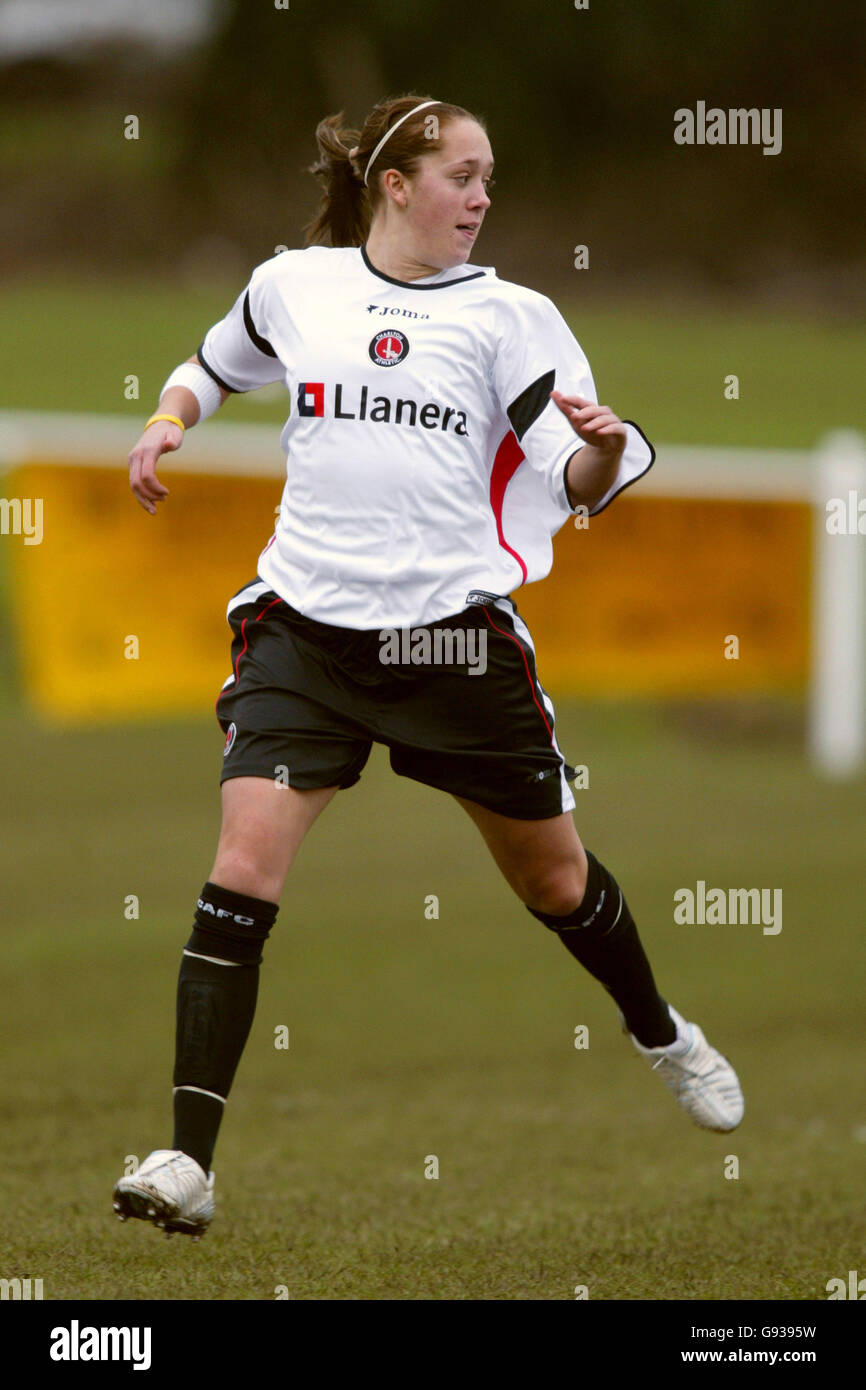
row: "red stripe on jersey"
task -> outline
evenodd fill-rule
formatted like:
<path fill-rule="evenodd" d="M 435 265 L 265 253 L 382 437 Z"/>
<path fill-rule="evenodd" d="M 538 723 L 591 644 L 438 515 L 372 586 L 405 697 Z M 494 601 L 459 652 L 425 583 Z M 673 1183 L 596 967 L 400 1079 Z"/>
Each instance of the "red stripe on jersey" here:
<path fill-rule="evenodd" d="M 499 543 L 518 563 L 522 572 L 522 584 L 527 581 L 527 567 L 522 557 L 505 540 L 502 524 L 502 511 L 506 489 L 516 470 L 525 457 L 514 432 L 510 430 L 500 443 L 495 456 L 490 478 L 490 501 L 495 517 Z"/>
<path fill-rule="evenodd" d="M 553 732 L 544 709 L 539 702 L 536 696 L 535 685 L 529 667 L 525 651 L 517 636 L 507 632 L 495 624 L 490 617 L 489 609 L 485 606 L 484 611 L 487 621 L 494 629 L 514 642 L 521 654 L 532 694 L 532 698 L 541 715 L 550 738 L 551 744 L 555 747 Z"/>

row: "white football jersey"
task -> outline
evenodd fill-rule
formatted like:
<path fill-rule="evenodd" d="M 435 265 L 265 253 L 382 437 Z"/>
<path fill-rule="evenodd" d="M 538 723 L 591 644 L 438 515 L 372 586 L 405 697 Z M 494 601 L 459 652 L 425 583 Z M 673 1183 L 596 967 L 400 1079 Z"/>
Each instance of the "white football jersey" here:
<path fill-rule="evenodd" d="M 319 621 L 360 630 L 428 624 L 464 610 L 471 590 L 502 596 L 547 575 L 552 563 L 552 537 L 573 513 L 563 479 L 568 459 L 583 443 L 548 394 L 554 388 L 598 401 L 586 356 L 549 297 L 498 277 L 494 269 L 466 264 L 411 282 L 398 281 L 373 268 L 364 248 L 311 247 L 283 252 L 258 267 L 227 316 L 208 331 L 198 355 L 205 369 L 226 389 L 242 393 L 282 379 L 289 390 L 290 412 L 280 439 L 287 458 L 287 476 L 275 531 L 258 559 L 258 573 L 291 607 Z M 638 428 L 628 421 L 628 442 L 616 481 L 592 512 L 596 514 L 652 466 L 655 452 Z"/>

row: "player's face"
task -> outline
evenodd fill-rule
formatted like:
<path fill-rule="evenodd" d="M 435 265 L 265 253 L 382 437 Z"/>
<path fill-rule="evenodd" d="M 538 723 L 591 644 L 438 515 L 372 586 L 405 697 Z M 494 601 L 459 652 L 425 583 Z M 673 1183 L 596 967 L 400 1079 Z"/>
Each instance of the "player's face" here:
<path fill-rule="evenodd" d="M 483 129 L 471 119 L 462 118 L 443 128 L 439 148 L 423 158 L 410 184 L 409 221 L 418 253 L 427 264 L 445 268 L 461 264 L 469 259 L 490 202 L 488 192 L 493 166 L 493 157 L 489 141 Z"/>

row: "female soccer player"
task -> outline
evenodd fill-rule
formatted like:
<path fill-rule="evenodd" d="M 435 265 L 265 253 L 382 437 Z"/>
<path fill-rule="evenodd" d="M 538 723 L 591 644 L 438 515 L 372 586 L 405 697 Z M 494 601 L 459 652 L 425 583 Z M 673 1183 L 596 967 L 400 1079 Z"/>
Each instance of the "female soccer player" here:
<path fill-rule="evenodd" d="M 178 986 L 173 1148 L 157 1150 L 115 1187 L 114 1211 L 198 1236 L 214 1214 L 212 1155 L 224 1105 L 253 1020 L 263 946 L 274 924 L 286 876 L 307 831 L 338 790 L 357 782 L 374 741 L 387 745 L 394 771 L 450 793 L 474 820 L 508 883 L 528 909 L 607 990 L 619 1007 L 622 1026 L 698 1125 L 725 1132 L 740 1123 L 744 1103 L 732 1066 L 660 996 L 625 899 L 610 872 L 581 843 L 573 823 L 572 776 L 555 738 L 553 704 L 538 681 L 531 635 L 508 594 L 550 571 L 553 534 L 582 507 L 593 517 L 652 466 L 654 452 L 638 428 L 598 403 L 587 359 L 550 299 L 468 261 L 490 204 L 493 157 L 483 121 L 456 105 L 410 94 L 375 106 L 359 134 L 341 129 L 342 114 L 319 124 L 314 172 L 325 188 L 304 249 L 285 251 L 259 267 L 225 318 L 210 329 L 197 353 L 172 373 L 130 459 L 131 491 L 151 515 L 167 495 L 155 465 L 231 394 L 284 380 L 292 407 L 282 435 L 288 473 L 275 531 L 259 556 L 256 577 L 231 598 L 232 670 L 216 702 L 224 743 L 221 835 L 182 961 Z"/>

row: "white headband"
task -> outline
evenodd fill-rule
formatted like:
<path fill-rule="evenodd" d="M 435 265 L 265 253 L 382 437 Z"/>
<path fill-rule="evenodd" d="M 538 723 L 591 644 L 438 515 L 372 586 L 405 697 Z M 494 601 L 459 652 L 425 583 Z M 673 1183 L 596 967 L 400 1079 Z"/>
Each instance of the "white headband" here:
<path fill-rule="evenodd" d="M 403 115 L 400 119 L 391 126 L 375 147 L 367 163 L 364 175 L 364 183 L 368 186 L 368 174 L 373 163 L 386 142 L 398 127 L 413 114 L 433 104 L 442 104 L 433 100 L 429 100 L 422 103 Z"/>

